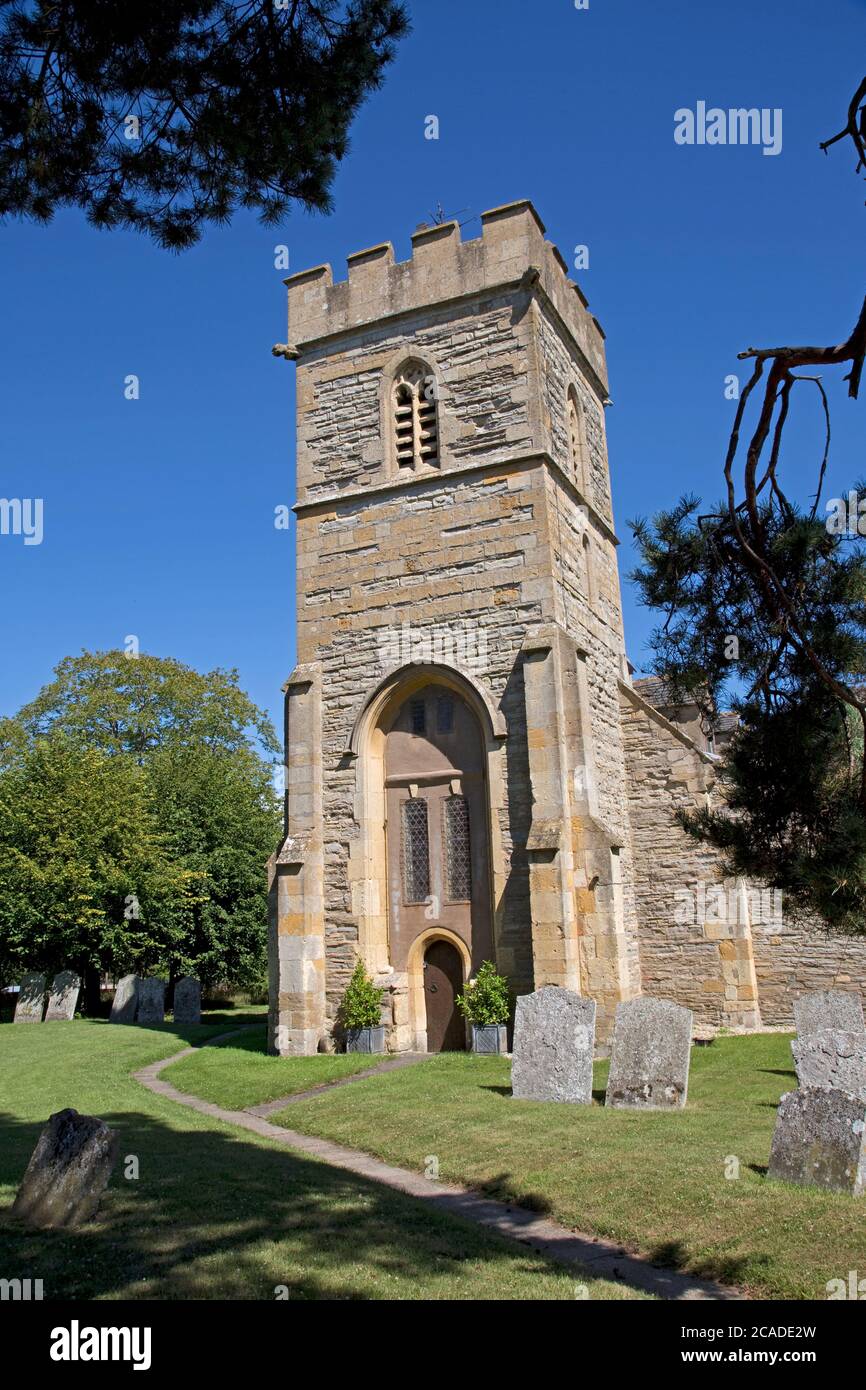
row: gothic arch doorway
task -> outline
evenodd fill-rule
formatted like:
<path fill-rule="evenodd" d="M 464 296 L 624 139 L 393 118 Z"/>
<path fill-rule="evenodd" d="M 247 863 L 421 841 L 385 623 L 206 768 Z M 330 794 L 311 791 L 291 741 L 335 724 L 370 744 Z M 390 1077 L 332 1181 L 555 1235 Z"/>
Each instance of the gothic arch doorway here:
<path fill-rule="evenodd" d="M 455 946 L 446 939 L 439 938 L 430 942 L 425 951 L 423 965 L 427 1047 L 428 1052 L 457 1051 L 466 1049 L 466 1028 L 455 1002 L 463 986 L 463 966 L 460 954 Z"/>
<path fill-rule="evenodd" d="M 473 967 L 493 956 L 488 795 L 486 781 L 486 746 L 478 716 L 459 692 L 443 682 L 432 679 L 412 682 L 394 701 L 383 723 L 389 960 L 394 971 L 408 972 L 416 1046 L 433 1051 L 465 1048 L 465 1026 L 454 1001 Z"/>

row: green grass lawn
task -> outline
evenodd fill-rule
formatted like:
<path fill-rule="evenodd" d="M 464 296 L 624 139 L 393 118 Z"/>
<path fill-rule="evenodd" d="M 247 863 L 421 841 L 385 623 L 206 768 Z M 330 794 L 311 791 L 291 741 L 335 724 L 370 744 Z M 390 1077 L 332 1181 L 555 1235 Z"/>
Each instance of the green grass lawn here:
<path fill-rule="evenodd" d="M 295 1299 L 574 1299 L 577 1278 L 588 1284 L 591 1298 L 632 1297 L 622 1286 L 563 1271 L 534 1254 L 468 1223 L 430 1211 L 412 1199 L 213 1120 L 147 1091 L 130 1078 L 134 1070 L 221 1030 L 225 1024 L 192 1028 L 114 1026 L 101 1021 L 0 1026 L 0 1278 L 42 1278 L 46 1299 L 272 1299 L 280 1285 Z M 102 1117 L 121 1131 L 121 1156 L 97 1220 L 70 1232 L 35 1232 L 10 1221 L 9 1209 L 41 1127 L 50 1113 L 67 1106 Z M 130 1154 L 138 1159 L 138 1180 L 123 1176 Z M 230 1068 L 242 1049 L 229 1048 L 218 1054 Z M 323 1074 L 333 1059 L 310 1058 Z"/>
<path fill-rule="evenodd" d="M 546 1212 L 567 1225 L 616 1240 L 661 1262 L 745 1287 L 752 1297 L 826 1298 L 825 1283 L 854 1269 L 866 1274 L 866 1200 L 768 1181 L 765 1172 L 780 1094 L 796 1086 L 787 1034 L 719 1038 L 711 1047 L 693 1049 L 689 1104 L 683 1113 L 643 1113 L 511 1100 L 508 1059 L 452 1054 L 295 1103 L 272 1119 L 278 1124 L 345 1143 L 412 1169 L 424 1169 L 430 1154 L 438 1158 L 440 1176 Z M 729 1157 L 739 1161 L 739 1178 L 726 1179 Z M 606 1064 L 597 1064 L 596 1087 L 606 1084 Z M 216 1053 L 207 1062 L 218 1067 L 222 1060 Z"/>
<path fill-rule="evenodd" d="M 227 1108 L 240 1109 L 327 1084 L 370 1067 L 383 1059 L 360 1054 L 340 1054 L 287 1058 L 268 1057 L 265 1052 L 266 1029 L 246 1032 L 173 1064 L 163 1075 L 177 1088 Z"/>

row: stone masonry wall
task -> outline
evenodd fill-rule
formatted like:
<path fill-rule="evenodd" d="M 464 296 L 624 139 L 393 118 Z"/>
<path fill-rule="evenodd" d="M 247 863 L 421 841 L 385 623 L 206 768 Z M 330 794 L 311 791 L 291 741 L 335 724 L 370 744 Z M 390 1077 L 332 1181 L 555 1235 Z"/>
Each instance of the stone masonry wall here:
<path fill-rule="evenodd" d="M 543 395 L 552 454 L 574 491 L 559 473 L 549 473 L 547 491 L 548 513 L 556 586 L 557 618 L 587 656 L 587 676 L 600 820 L 620 848 L 625 928 L 628 935 L 628 988 L 638 993 L 640 986 L 639 942 L 622 729 L 620 719 L 618 684 L 623 669 L 624 635 L 602 406 L 583 378 L 574 348 L 546 309 L 538 313 Z M 567 426 L 568 387 L 577 390 L 587 423 L 585 467 L 588 507 L 581 505 L 584 495 L 577 490 Z"/>
<path fill-rule="evenodd" d="M 672 817 L 677 806 L 695 806 L 707 794 L 713 795 L 716 773 L 711 761 L 633 691 L 622 691 L 621 702 L 628 766 L 638 908 L 640 919 L 643 992 L 676 1000 L 694 1009 L 697 1016 L 708 1022 L 733 1026 L 746 1019 L 753 981 L 757 994 L 758 1020 L 765 1026 L 793 1026 L 793 1001 L 804 992 L 828 989 L 858 989 L 866 999 L 866 941 L 831 935 L 820 923 L 791 920 L 783 908 L 781 922 L 765 922 L 753 913 L 747 938 L 740 928 L 709 922 L 677 923 L 675 891 L 697 883 L 721 885 L 725 877 L 719 852 L 688 837 Z M 747 952 L 754 962 L 749 970 Z"/>
<path fill-rule="evenodd" d="M 416 357 L 426 362 L 436 377 L 440 433 L 451 465 L 496 457 L 498 451 L 527 450 L 530 440 L 527 399 L 526 332 L 513 326 L 511 297 L 493 296 L 455 317 L 453 308 L 428 311 L 395 327 L 376 327 L 349 338 L 335 358 L 322 349 L 310 353 L 299 387 L 298 420 L 298 467 L 305 502 L 345 489 L 388 481 L 387 460 L 391 371 L 401 358 Z"/>
<path fill-rule="evenodd" d="M 801 993 L 829 989 L 856 989 L 866 1001 L 866 939 L 849 938 L 832 935 L 819 923 L 785 921 L 783 926 L 753 926 L 754 953 L 762 1018 L 765 1025 L 793 1025 L 793 1002 Z"/>
<path fill-rule="evenodd" d="M 676 892 L 691 889 L 694 884 L 723 887 L 725 878 L 718 852 L 689 837 L 674 819 L 677 808 L 693 808 L 712 792 L 716 781 L 713 763 L 629 687 L 620 685 L 621 711 L 627 769 L 637 909 L 640 926 L 640 952 L 643 994 L 670 999 L 692 1009 L 697 1019 L 718 1026 L 757 1026 L 759 1022 L 751 938 L 748 924 L 710 921 L 696 908 L 694 922 L 676 919 L 684 913 Z"/>
<path fill-rule="evenodd" d="M 514 849 L 525 834 L 529 803 L 522 691 L 515 665 L 527 624 L 538 621 L 542 612 L 538 517 L 543 515 L 543 473 L 538 469 L 479 477 L 445 473 L 384 497 L 338 502 L 302 519 L 299 529 L 299 563 L 303 566 L 305 598 L 299 616 L 299 652 L 314 649 L 322 664 L 327 992 L 330 1009 L 336 1006 L 353 965 L 358 929 L 351 907 L 348 873 L 349 847 L 359 831 L 354 819 L 355 769 L 342 758 L 360 704 L 392 666 L 394 649 L 440 652 L 455 637 L 466 667 L 486 684 L 506 718 L 510 734 L 505 748 L 508 800 L 500 815 L 503 846 L 509 871 L 502 944 L 510 954 L 508 966 L 525 988 L 531 985 L 525 853 Z"/>

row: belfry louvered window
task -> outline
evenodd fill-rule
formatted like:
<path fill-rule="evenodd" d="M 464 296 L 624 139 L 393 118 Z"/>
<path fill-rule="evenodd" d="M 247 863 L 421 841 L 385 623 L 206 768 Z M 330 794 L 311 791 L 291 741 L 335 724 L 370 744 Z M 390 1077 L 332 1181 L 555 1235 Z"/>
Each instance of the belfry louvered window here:
<path fill-rule="evenodd" d="M 430 892 L 429 837 L 428 831 L 427 802 L 424 798 L 413 797 L 403 801 L 401 808 L 401 849 L 403 896 L 405 903 L 417 903 L 426 901 Z"/>
<path fill-rule="evenodd" d="M 468 900 L 471 896 L 471 861 L 468 805 L 465 796 L 454 795 L 445 799 L 443 803 L 446 886 L 446 897 L 452 901 Z"/>
<path fill-rule="evenodd" d="M 439 466 L 439 442 L 435 376 L 422 364 L 414 363 L 407 366 L 396 375 L 393 390 L 393 407 L 395 456 L 399 469 L 413 469 L 423 466 Z"/>

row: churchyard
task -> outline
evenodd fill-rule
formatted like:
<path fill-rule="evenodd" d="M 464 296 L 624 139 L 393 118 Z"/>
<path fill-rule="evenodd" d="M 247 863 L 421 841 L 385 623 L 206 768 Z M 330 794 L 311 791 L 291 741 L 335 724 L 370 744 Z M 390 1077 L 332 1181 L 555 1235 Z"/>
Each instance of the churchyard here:
<path fill-rule="evenodd" d="M 437 1176 L 543 1212 L 566 1225 L 614 1240 L 659 1262 L 738 1286 L 750 1298 L 827 1299 L 827 1282 L 866 1268 L 866 1228 L 862 1204 L 845 1194 L 770 1180 L 767 1171 L 779 1099 L 798 1085 L 787 1032 L 738 1037 L 721 1037 L 709 1046 L 693 1048 L 687 1106 L 684 1110 L 640 1112 L 604 1107 L 609 1062 L 595 1062 L 591 1106 L 513 1100 L 508 1058 L 446 1053 L 396 1073 L 370 1078 L 291 1105 L 271 1118 L 275 1123 L 355 1147 L 402 1166 L 424 1172 L 434 1157 Z M 163 1075 L 177 1087 L 223 1105 L 253 1104 L 271 1094 L 270 1073 L 275 1060 L 264 1055 L 262 1038 L 256 1036 L 206 1050 L 172 1067 Z M 312 1066 L 320 1059 L 295 1059 Z"/>
<path fill-rule="evenodd" d="M 574 1299 L 575 1275 L 513 1244 L 466 1223 L 438 1216 L 409 1198 L 302 1157 L 150 1094 L 131 1077 L 141 1066 L 226 1030 L 224 1021 L 183 1028 L 127 1026 L 79 1020 L 69 1023 L 0 1027 L 0 1070 L 4 1079 L 0 1147 L 0 1271 L 5 1279 L 41 1277 L 46 1299 L 469 1299 Z M 32 1230 L 10 1220 L 10 1206 L 47 1115 L 70 1106 L 103 1119 L 120 1132 L 119 1161 L 96 1220 L 71 1230 Z M 297 1058 L 301 1068 L 274 1058 L 266 1059 L 284 1086 L 287 1073 L 312 1085 L 350 1058 Z M 638 1297 L 612 1282 L 587 1278 L 585 1284 L 591 1298 Z M 130 1158 L 137 1159 L 137 1177 L 126 1177 Z M 230 1063 L 236 1052 L 231 1047 L 216 1060 Z"/>
<path fill-rule="evenodd" d="M 821 1096 L 826 1109 L 838 1066 L 852 1067 L 845 1036 L 858 1039 L 856 1018 L 847 1031 L 826 1029 L 827 1018 L 799 1019 L 798 1065 L 815 1091 L 798 1091 L 789 1033 L 725 1036 L 693 1048 L 684 1072 L 676 1019 L 645 999 L 624 1009 L 622 1047 L 614 1063 L 592 1059 L 591 1038 L 578 1030 L 574 1075 L 559 1070 L 560 1099 L 522 1099 L 513 1095 L 511 1058 L 458 1053 L 431 1055 L 395 1070 L 349 1080 L 381 1059 L 351 1053 L 287 1058 L 266 1055 L 266 1029 L 260 1013 L 209 1015 L 201 1026 L 74 1021 L 0 1027 L 0 1064 L 6 1081 L 0 1171 L 0 1248 L 4 1278 L 25 1278 L 37 1269 L 52 1297 L 570 1299 L 640 1297 L 628 1284 L 558 1267 L 543 1256 L 379 1184 L 288 1149 L 146 1089 L 133 1073 L 192 1044 L 199 1049 L 165 1068 L 161 1077 L 178 1091 L 235 1112 L 287 1098 L 267 1116 L 278 1127 L 346 1145 L 433 1180 L 455 1183 L 620 1246 L 661 1266 L 732 1286 L 747 1298 L 827 1299 L 829 1285 L 866 1266 L 863 1204 L 847 1193 L 767 1176 L 781 1096 Z M 9 1217 L 12 1202 L 47 1115 L 69 1107 L 100 1118 L 119 1134 L 118 1161 L 96 1217 L 68 1230 L 28 1229 Z M 539 1041 L 527 1031 L 517 1045 L 522 1094 L 538 1082 L 530 1065 Z M 674 1077 L 669 1086 L 638 1082 L 639 1038 L 643 1038 L 643 1074 Z M 530 1029 L 541 1008 L 530 1000 L 518 1014 L 518 1028 Z M 562 1027 L 568 1002 L 558 990 L 553 1026 Z M 824 1057 L 828 1077 L 815 1078 L 816 1056 Z"/>

